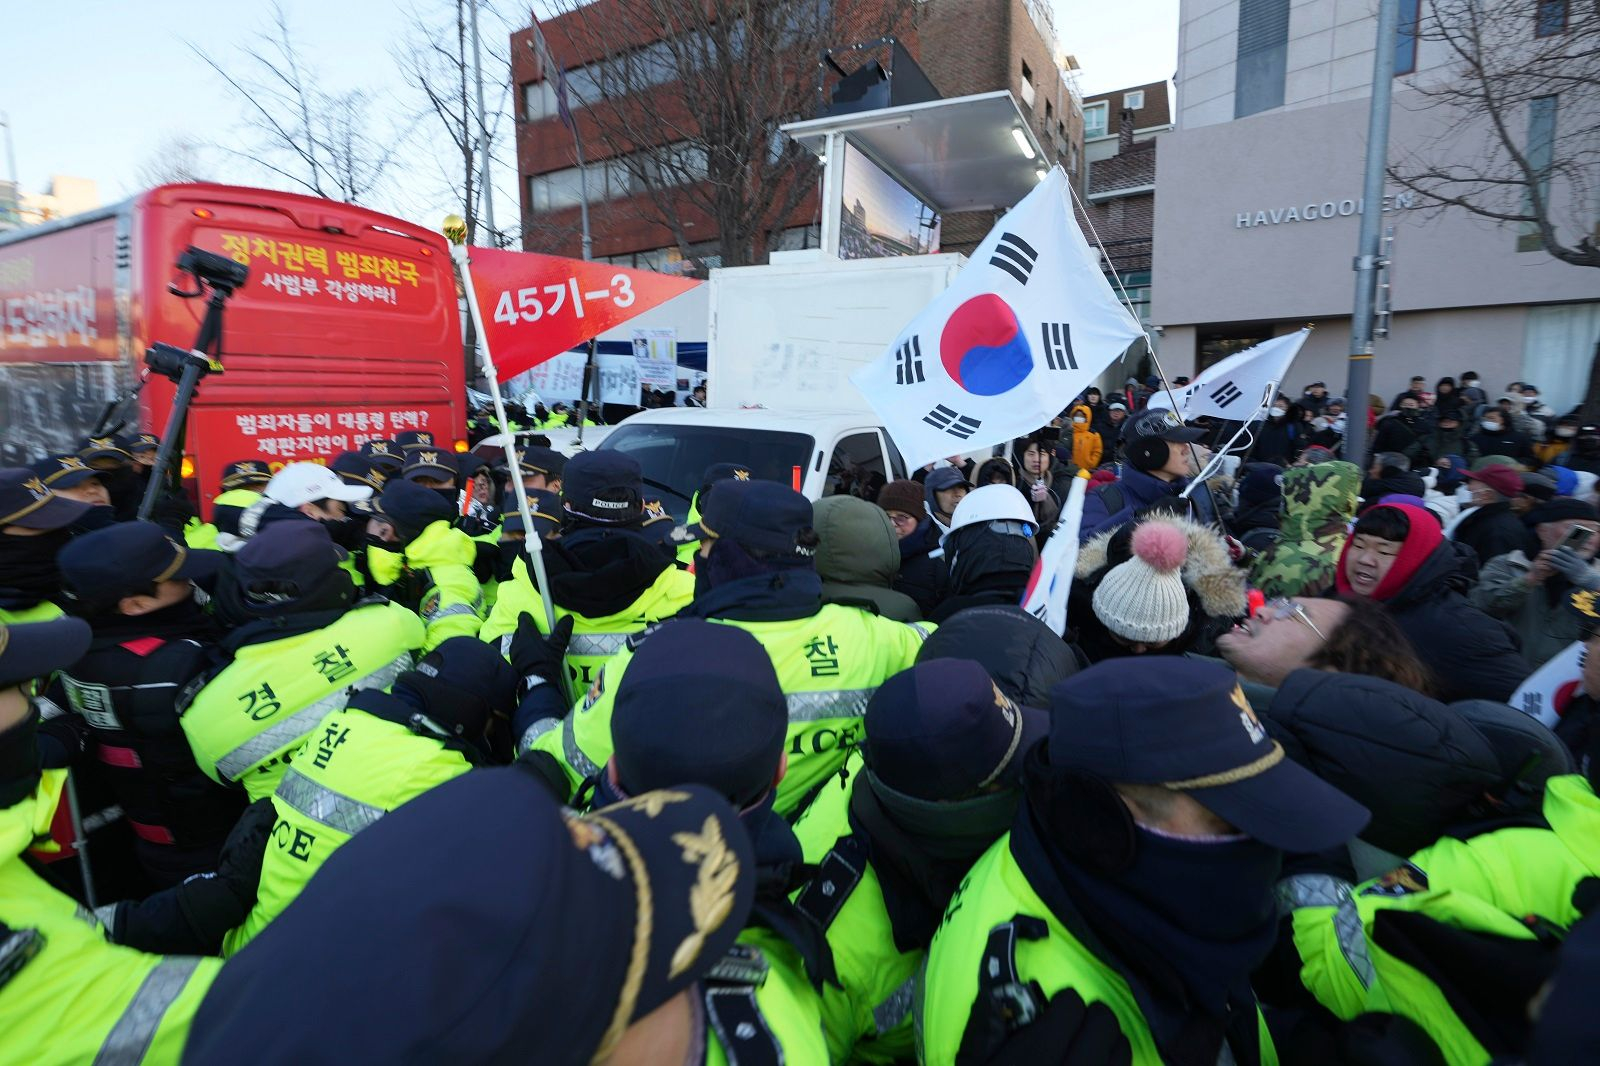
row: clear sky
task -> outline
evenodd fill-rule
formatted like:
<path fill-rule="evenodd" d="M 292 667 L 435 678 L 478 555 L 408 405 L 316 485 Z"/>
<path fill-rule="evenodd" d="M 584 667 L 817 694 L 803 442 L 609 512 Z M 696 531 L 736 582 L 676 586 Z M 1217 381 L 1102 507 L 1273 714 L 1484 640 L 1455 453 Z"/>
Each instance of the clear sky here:
<path fill-rule="evenodd" d="M 251 144 L 240 103 L 192 51 L 191 44 L 225 64 L 241 64 L 238 47 L 267 25 L 270 6 L 260 0 L 206 5 L 192 0 L 68 0 L 57 4 L 29 3 L 26 17 L 5 18 L 0 80 L 0 111 L 9 114 L 19 176 L 25 191 L 42 191 L 50 175 L 59 173 L 96 179 L 103 199 L 113 201 L 140 188 L 139 172 L 167 137 L 189 137 L 243 151 Z M 361 88 L 373 96 L 374 128 L 381 129 L 414 102 L 400 81 L 392 53 L 408 39 L 415 10 L 436 11 L 452 6 L 440 0 L 283 0 L 291 25 L 323 87 L 337 93 Z M 1086 95 L 1170 77 L 1175 68 L 1179 0 L 1052 0 L 1058 36 L 1065 51 L 1079 58 Z M 373 196 L 372 206 L 424 221 L 449 209 L 435 133 L 418 138 L 398 179 Z M 501 127 L 497 203 L 501 227 L 517 208 L 508 122 Z M 249 163 L 214 151 L 206 159 L 224 179 L 251 181 Z M 481 23 L 486 47 L 504 52 L 506 23 L 491 12 Z M 506 0 L 484 0 L 520 23 L 524 5 Z M 491 83 L 487 88 L 489 108 L 511 106 L 506 91 Z"/>

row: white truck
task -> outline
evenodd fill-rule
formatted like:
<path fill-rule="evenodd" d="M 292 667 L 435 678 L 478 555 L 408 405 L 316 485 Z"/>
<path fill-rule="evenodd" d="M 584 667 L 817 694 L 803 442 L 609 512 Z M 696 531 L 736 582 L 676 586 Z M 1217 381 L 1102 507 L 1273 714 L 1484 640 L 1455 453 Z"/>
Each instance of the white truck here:
<path fill-rule="evenodd" d="M 907 476 L 904 461 L 849 374 L 882 355 L 906 324 L 955 278 L 966 258 L 945 254 L 840 261 L 816 252 L 776 254 L 772 265 L 712 270 L 709 284 L 708 407 L 645 410 L 611 429 L 598 448 L 625 452 L 640 462 L 648 488 L 659 494 L 667 510 L 683 521 L 706 468 L 721 461 L 745 464 L 755 477 L 788 483 L 812 500 L 844 491 L 872 499 L 883 482 Z"/>

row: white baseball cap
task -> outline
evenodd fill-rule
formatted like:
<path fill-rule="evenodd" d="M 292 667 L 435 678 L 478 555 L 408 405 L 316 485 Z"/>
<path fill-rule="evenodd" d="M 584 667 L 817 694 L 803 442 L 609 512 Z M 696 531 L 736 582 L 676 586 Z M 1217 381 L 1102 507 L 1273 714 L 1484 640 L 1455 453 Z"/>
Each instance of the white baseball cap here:
<path fill-rule="evenodd" d="M 365 501 L 373 495 L 372 487 L 361 485 L 349 485 L 330 469 L 317 463 L 299 462 L 286 465 L 271 478 L 262 495 L 287 507 L 295 507 L 325 499 L 332 499 L 348 502 Z"/>

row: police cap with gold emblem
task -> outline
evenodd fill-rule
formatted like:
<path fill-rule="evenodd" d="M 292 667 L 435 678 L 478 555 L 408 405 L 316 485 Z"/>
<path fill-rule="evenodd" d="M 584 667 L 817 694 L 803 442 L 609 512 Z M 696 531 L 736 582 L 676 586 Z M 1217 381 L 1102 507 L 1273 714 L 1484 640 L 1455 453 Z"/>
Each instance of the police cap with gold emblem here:
<path fill-rule="evenodd" d="M 28 529 L 53 530 L 67 526 L 76 521 L 91 508 L 90 504 L 56 495 L 33 470 L 26 468 L 0 469 L 0 526 L 13 525 Z"/>
<path fill-rule="evenodd" d="M 74 487 L 88 480 L 99 476 L 101 472 L 89 467 L 85 460 L 74 454 L 65 454 L 50 457 L 31 464 L 31 468 L 47 486 L 54 490 Z"/>
<path fill-rule="evenodd" d="M 1051 689 L 1051 726 L 1044 759 L 1050 767 L 1086 772 L 1111 783 L 1158 785 L 1186 794 L 1244 834 L 1270 846 L 1299 853 L 1315 852 L 1346 843 L 1366 826 L 1369 810 L 1289 758 L 1252 712 L 1232 669 L 1169 655 L 1104 660 Z"/>
<path fill-rule="evenodd" d="M 651 792 L 581 817 L 560 808 L 533 773 L 512 767 L 472 771 L 430 790 L 364 829 L 332 855 L 289 908 L 223 968 L 196 1014 L 184 1055 L 187 1062 L 233 1061 L 246 1048 L 251 1059 L 276 1062 L 494 1063 L 520 1061 L 585 1064 L 609 1055 L 627 1028 L 697 982 L 721 959 L 746 921 L 753 897 L 754 863 L 747 835 L 726 801 L 698 785 Z M 316 1024 L 284 1024 L 285 1019 L 324 1019 Z"/>

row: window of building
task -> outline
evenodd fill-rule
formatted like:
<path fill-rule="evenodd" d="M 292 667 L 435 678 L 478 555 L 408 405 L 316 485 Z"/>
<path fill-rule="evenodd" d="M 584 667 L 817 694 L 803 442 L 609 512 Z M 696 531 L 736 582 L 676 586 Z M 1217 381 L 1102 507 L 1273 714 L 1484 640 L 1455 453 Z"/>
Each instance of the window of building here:
<path fill-rule="evenodd" d="M 1420 9 L 1420 0 L 1400 0 L 1395 52 L 1394 75 L 1398 76 L 1412 73 L 1416 71 L 1418 39 L 1418 25 Z"/>
<path fill-rule="evenodd" d="M 522 86 L 523 118 L 527 121 L 535 121 L 557 115 L 556 94 L 550 82 L 543 80 L 527 83 Z"/>
<path fill-rule="evenodd" d="M 1143 109 L 1145 105 L 1145 94 L 1143 90 L 1137 90 L 1131 92 L 1125 93 L 1123 97 L 1123 109 L 1137 111 Z"/>
<path fill-rule="evenodd" d="M 1537 37 L 1555 36 L 1563 33 L 1567 30 L 1568 14 L 1568 0 L 1536 0 L 1535 31 Z"/>
<path fill-rule="evenodd" d="M 846 436 L 837 446 L 829 463 L 827 476 L 823 491 L 824 496 L 844 494 L 854 495 L 870 501 L 875 500 L 877 492 L 887 481 L 885 459 L 878 435 L 874 431 Z"/>
<path fill-rule="evenodd" d="M 1549 172 L 1553 161 L 1556 127 L 1558 96 L 1552 95 L 1535 98 L 1529 102 L 1529 122 L 1526 155 L 1529 165 L 1538 176 L 1537 187 L 1541 200 L 1548 203 L 1549 187 Z M 1517 251 L 1536 251 L 1543 249 L 1543 242 L 1536 223 L 1525 222 L 1517 244 Z M 1532 188 L 1525 190 L 1523 201 L 1523 214 L 1535 214 Z"/>
<path fill-rule="evenodd" d="M 1109 104 L 1106 100 L 1091 104 L 1086 104 L 1083 110 L 1085 127 L 1084 134 L 1086 140 L 1107 135 Z"/>
<path fill-rule="evenodd" d="M 1235 99 L 1235 118 L 1242 118 L 1281 106 L 1284 100 L 1290 0 L 1240 0 L 1237 40 Z"/>
<path fill-rule="evenodd" d="M 1054 118 L 1054 112 L 1053 103 L 1047 100 L 1045 107 L 1045 115 L 1047 122 Z"/>

